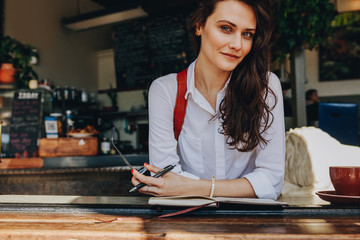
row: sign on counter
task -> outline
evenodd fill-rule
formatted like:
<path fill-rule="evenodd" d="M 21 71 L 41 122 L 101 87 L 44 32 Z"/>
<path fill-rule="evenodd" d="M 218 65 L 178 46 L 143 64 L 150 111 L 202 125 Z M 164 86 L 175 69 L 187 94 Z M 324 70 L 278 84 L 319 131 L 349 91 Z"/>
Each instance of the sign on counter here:
<path fill-rule="evenodd" d="M 40 133 L 42 121 L 41 111 L 42 103 L 41 105 L 42 93 L 39 91 L 26 91 L 22 90 L 14 93 L 13 105 L 12 110 L 12 115 L 10 127 L 10 154 L 17 158 L 36 157 L 38 154 L 38 141 Z"/>

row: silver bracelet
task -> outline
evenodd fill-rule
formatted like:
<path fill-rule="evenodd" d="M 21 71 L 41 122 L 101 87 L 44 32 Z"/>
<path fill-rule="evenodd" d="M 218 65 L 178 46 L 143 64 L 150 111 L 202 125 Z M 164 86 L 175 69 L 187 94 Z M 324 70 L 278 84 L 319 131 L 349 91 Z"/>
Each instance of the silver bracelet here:
<path fill-rule="evenodd" d="M 214 193 L 215 187 L 215 178 L 214 175 L 211 179 L 211 189 L 210 196 L 208 197 L 212 198 Z"/>

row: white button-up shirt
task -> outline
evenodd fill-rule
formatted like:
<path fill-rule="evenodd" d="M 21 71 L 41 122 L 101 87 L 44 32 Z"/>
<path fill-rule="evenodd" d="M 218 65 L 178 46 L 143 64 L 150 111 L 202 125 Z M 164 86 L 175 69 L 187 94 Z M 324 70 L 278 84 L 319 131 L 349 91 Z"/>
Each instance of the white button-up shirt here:
<path fill-rule="evenodd" d="M 260 145 L 250 152 L 241 152 L 230 148 L 226 142 L 227 137 L 221 133 L 221 121 L 217 118 L 212 118 L 216 113 L 224 96 L 227 85 L 218 93 L 216 103 L 216 112 L 202 95 L 195 87 L 194 76 L 195 61 L 188 67 L 187 78 L 187 91 L 184 97 L 188 100 L 184 123 L 178 141 L 174 139 L 173 116 L 177 92 L 177 85 L 176 74 L 170 74 L 156 79 L 152 84 L 149 91 L 149 154 L 150 164 L 163 168 L 170 164 L 175 164 L 174 172 L 184 176 L 196 179 L 202 178 L 209 179 L 213 176 L 217 179 L 234 179 L 244 177 L 248 179 L 258 197 L 276 199 L 280 194 L 283 182 L 285 151 L 285 136 L 282 94 L 279 79 L 271 73 L 269 79 L 269 85 L 277 97 L 277 104 L 272 111 L 273 117 L 273 122 L 271 126 L 263 135 L 270 142 L 266 145 Z M 276 100 L 272 94 L 268 94 L 267 103 L 272 107 Z"/>

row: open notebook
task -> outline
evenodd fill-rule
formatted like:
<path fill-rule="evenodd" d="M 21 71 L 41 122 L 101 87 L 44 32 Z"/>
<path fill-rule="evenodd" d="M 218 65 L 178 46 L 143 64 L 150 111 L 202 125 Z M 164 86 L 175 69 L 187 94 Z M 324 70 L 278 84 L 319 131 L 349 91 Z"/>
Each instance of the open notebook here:
<path fill-rule="evenodd" d="M 246 198 L 219 197 L 213 197 L 213 198 L 202 196 L 176 196 L 172 197 L 150 197 L 148 201 L 149 205 L 158 205 L 187 207 L 207 205 L 205 206 L 217 206 L 221 203 L 241 204 L 260 205 L 287 205 L 287 202 L 281 202 L 270 199 Z"/>

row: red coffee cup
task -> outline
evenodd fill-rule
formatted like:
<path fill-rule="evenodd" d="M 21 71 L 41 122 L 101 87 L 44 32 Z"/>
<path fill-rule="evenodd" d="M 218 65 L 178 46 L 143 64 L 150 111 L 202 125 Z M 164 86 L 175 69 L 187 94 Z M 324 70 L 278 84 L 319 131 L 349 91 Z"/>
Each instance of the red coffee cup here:
<path fill-rule="evenodd" d="M 332 183 L 337 194 L 342 195 L 360 196 L 360 166 L 332 166 L 329 168 L 330 178 Z"/>

